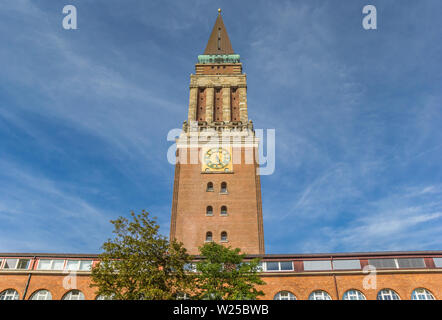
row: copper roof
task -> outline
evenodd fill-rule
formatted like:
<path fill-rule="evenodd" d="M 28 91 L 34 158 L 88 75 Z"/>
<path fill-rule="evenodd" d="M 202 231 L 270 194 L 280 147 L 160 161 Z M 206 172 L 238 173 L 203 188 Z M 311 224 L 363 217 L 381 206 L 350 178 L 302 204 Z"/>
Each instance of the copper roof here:
<path fill-rule="evenodd" d="M 221 14 L 219 13 L 214 26 L 205 50 L 204 53 L 206 55 L 221 55 L 234 54 L 234 52 L 230 41 L 225 27 L 223 21 Z"/>

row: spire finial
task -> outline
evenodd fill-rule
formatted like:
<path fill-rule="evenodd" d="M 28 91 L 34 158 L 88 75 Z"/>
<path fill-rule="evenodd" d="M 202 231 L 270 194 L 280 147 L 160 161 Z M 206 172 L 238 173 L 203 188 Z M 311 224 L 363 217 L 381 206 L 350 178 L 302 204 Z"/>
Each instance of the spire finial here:
<path fill-rule="evenodd" d="M 224 25 L 221 12 L 221 7 L 218 10 L 219 13 L 217 17 L 204 53 L 204 55 L 225 55 L 234 54 L 226 29 Z"/>

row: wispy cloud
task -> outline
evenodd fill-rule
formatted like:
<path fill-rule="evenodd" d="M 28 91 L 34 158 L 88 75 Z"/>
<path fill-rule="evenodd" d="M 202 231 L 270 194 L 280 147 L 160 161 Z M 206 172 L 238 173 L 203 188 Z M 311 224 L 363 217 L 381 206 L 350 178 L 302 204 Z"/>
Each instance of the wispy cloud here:
<path fill-rule="evenodd" d="M 8 188 L 3 188 L 0 197 L 0 226 L 2 236 L 6 241 L 1 241 L 0 250 L 4 252 L 22 248 L 36 251 L 35 243 L 40 243 L 38 249 L 45 251 L 63 251 L 67 247 L 80 251 L 94 246 L 96 251 L 100 247 L 103 233 L 109 232 L 108 219 L 116 213 L 109 210 L 99 208 L 78 195 L 78 186 L 73 186 L 63 181 L 58 181 L 42 176 L 16 164 L 0 160 L 0 183 Z"/>
<path fill-rule="evenodd" d="M 377 1 L 379 29 L 374 32 L 364 31 L 361 26 L 363 1 L 326 2 L 296 1 L 265 1 L 243 2 L 223 1 L 224 20 L 235 50 L 241 55 L 248 78 L 249 115 L 257 128 L 276 128 L 276 173 L 262 178 L 266 244 L 268 252 L 287 252 L 410 249 L 433 249 L 441 247 L 441 137 L 441 42 L 437 41 L 442 25 L 437 13 L 441 4 L 407 1 L 401 6 Z M 163 233 L 167 234 L 172 196 L 173 168 L 166 160 L 168 130 L 180 126 L 187 116 L 188 79 L 197 55 L 203 51 L 219 6 L 206 1 L 182 2 L 165 1 L 159 2 L 76 1 L 79 11 L 79 30 L 69 32 L 61 28 L 61 7 L 48 2 L 17 0 L 0 2 L 0 63 L 0 189 L 5 190 L 0 197 L 0 250 L 94 251 L 110 230 L 109 220 L 133 210 L 146 209 L 157 216 Z"/>

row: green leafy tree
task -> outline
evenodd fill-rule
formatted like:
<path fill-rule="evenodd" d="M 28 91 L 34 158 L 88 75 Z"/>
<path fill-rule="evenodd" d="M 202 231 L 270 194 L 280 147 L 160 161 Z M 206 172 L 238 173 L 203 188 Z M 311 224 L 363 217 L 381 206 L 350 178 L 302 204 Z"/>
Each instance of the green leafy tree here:
<path fill-rule="evenodd" d="M 251 261 L 244 262 L 245 254 L 240 254 L 240 249 L 236 249 L 228 248 L 214 242 L 206 244 L 199 248 L 201 254 L 204 258 L 196 264 L 195 284 L 197 289 L 193 298 L 197 299 L 216 300 L 254 300 L 258 297 L 264 295 L 263 291 L 257 290 L 254 286 L 266 284 L 261 279 L 259 275 L 259 259 L 254 259 Z"/>
<path fill-rule="evenodd" d="M 104 243 L 102 247 L 104 252 L 99 256 L 100 262 L 92 271 L 92 287 L 97 287 L 97 294 L 116 299 L 133 300 L 175 299 L 177 294 L 188 291 L 191 285 L 191 277 L 185 272 L 184 267 L 192 260 L 180 242 L 169 242 L 166 237 L 159 234 L 159 227 L 156 223 L 156 218 L 150 218 L 148 212 L 144 211 L 140 214 L 131 213 L 132 222 L 122 216 L 111 222 L 114 226 L 115 237 Z"/>

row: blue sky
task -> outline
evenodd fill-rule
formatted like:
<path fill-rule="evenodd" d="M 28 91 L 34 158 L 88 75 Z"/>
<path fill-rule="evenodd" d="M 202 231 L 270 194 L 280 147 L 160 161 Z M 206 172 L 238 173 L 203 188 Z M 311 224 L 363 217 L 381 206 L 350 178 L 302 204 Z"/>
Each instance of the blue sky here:
<path fill-rule="evenodd" d="M 174 168 L 167 162 L 166 153 L 171 144 L 166 139 L 169 129 L 180 128 L 187 115 L 189 74 L 193 73 L 197 55 L 203 52 L 220 6 L 234 50 L 240 54 L 248 80 L 249 115 L 257 128 L 276 128 L 276 169 L 273 175 L 261 177 L 266 249 L 267 253 L 295 253 L 442 249 L 442 19 L 442 3 L 436 0 L 408 1 L 218 1 L 52 0 L 16 0 L 0 2 L 0 230 L 0 252 L 43 252 L 96 253 L 112 232 L 111 219 L 145 209 L 157 217 L 163 233 L 168 235 L 169 228 Z M 78 30 L 62 30 L 62 7 L 72 3 L 78 8 Z M 362 7 L 367 4 L 377 5 L 378 30 L 362 29 Z"/>

